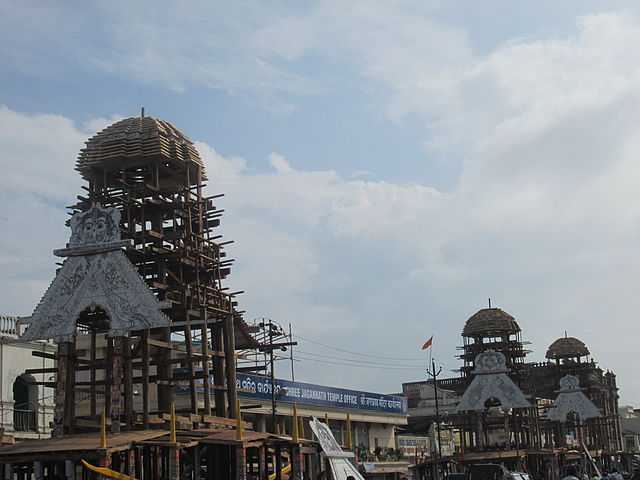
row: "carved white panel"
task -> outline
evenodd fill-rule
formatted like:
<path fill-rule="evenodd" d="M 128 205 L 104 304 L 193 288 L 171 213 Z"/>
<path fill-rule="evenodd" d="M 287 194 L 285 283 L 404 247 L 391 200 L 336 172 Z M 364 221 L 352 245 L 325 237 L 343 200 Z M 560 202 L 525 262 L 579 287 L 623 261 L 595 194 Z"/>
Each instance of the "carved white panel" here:
<path fill-rule="evenodd" d="M 88 211 L 74 215 L 71 222 L 73 232 L 68 249 L 61 251 L 67 258 L 28 322 L 29 326 L 21 339 L 28 340 L 55 339 L 59 341 L 68 340 L 75 334 L 77 320 L 84 310 L 95 310 L 98 306 L 107 313 L 109 321 L 108 335 L 113 336 L 123 335 L 132 330 L 166 326 L 170 325 L 170 320 L 161 310 L 161 305 L 121 249 L 119 226 L 119 214 L 117 210 L 94 207 Z"/>
<path fill-rule="evenodd" d="M 552 407 L 547 413 L 546 417 L 553 421 L 566 422 L 569 414 L 573 412 L 577 415 L 580 423 L 590 418 L 596 418 L 601 416 L 600 412 L 593 402 L 586 397 L 579 385 L 579 379 L 572 375 L 565 375 L 560 381 L 560 389 Z"/>
<path fill-rule="evenodd" d="M 486 402 L 490 399 L 497 399 L 503 408 L 527 408 L 531 406 L 518 386 L 506 375 L 509 371 L 506 366 L 506 358 L 501 352 L 485 352 L 478 355 L 475 360 L 476 369 L 472 372 L 475 376 L 472 382 L 465 391 L 457 408 L 457 412 L 472 411 L 482 411 L 486 409 Z"/>

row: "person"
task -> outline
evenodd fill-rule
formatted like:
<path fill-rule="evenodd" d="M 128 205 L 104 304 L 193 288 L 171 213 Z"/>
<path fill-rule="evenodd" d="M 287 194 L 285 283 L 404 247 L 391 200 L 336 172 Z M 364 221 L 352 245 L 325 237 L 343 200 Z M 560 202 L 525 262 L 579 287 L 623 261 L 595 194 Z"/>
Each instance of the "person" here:
<path fill-rule="evenodd" d="M 578 473 L 576 467 L 572 465 L 571 465 L 567 467 L 565 476 L 561 479 L 564 480 L 579 480 L 578 475 Z"/>

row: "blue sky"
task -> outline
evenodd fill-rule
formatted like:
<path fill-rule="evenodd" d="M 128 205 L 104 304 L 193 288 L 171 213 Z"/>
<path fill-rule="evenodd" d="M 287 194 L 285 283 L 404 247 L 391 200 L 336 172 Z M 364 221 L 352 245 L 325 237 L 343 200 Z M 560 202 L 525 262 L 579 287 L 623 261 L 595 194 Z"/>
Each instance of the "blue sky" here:
<path fill-rule="evenodd" d="M 270 316 L 294 327 L 302 336 L 359 352 L 388 357 L 388 370 L 313 363 L 311 355 L 336 354 L 318 344 L 303 344 L 299 367 L 303 380 L 388 392 L 422 376 L 419 344 L 434 333 L 437 358 L 450 370 L 458 367 L 455 350 L 464 321 L 491 298 L 520 321 L 525 337 L 533 342 L 532 360 L 542 360 L 547 345 L 566 330 L 585 341 L 603 366 L 618 371 L 625 401 L 640 401 L 640 385 L 628 363 L 640 330 L 634 320 L 640 304 L 634 289 L 640 269 L 637 259 L 640 219 L 637 203 L 639 137 L 640 57 L 632 48 L 640 39 L 640 19 L 632 2 L 443 2 L 439 1 L 357 2 L 304 2 L 73 3 L 0 2 L 0 165 L 6 173 L 0 180 L 1 286 L 7 294 L 0 305 L 2 313 L 29 315 L 56 269 L 51 250 L 66 243 L 65 208 L 81 189 L 72 164 L 85 139 L 119 117 L 138 115 L 142 105 L 148 114 L 171 121 L 195 141 L 207 163 L 211 193 L 225 192 L 223 233 L 236 241 L 232 253 L 238 259 L 231 286 L 247 291 L 241 302 L 249 317 Z"/>

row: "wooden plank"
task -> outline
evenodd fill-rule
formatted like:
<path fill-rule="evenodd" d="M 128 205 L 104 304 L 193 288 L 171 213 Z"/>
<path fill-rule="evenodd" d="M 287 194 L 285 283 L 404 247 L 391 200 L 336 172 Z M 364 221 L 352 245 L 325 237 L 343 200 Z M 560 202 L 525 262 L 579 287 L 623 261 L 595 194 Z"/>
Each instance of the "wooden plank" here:
<path fill-rule="evenodd" d="M 149 338 L 148 343 L 149 345 L 154 347 L 172 350 L 180 353 L 184 353 L 188 355 L 187 349 L 179 345 L 175 345 L 171 343 L 151 338 Z M 209 354 L 211 356 L 217 356 L 225 358 L 225 353 L 220 351 L 210 351 Z M 203 356 L 203 353 L 194 350 L 191 354 L 195 357 L 199 357 Z M 186 322 L 182 324 L 186 327 Z"/>
<path fill-rule="evenodd" d="M 27 369 L 23 372 L 26 374 L 30 374 L 34 375 L 39 374 L 56 373 L 58 369 L 54 367 L 49 367 L 51 368 L 43 368 Z"/>

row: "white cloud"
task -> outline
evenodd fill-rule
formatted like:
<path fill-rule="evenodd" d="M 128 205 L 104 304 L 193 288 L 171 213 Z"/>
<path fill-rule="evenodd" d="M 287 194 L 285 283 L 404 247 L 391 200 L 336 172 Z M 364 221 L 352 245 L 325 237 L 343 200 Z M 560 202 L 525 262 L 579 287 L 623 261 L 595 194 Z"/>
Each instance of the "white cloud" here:
<path fill-rule="evenodd" d="M 285 157 L 273 151 L 269 156 L 271 166 L 275 169 L 277 173 L 282 174 L 292 173 L 294 171 Z"/>
<path fill-rule="evenodd" d="M 625 13 L 584 16 L 572 36 L 509 42 L 482 56 L 471 49 L 463 31 L 439 25 L 412 7 L 401 9 L 363 3 L 338 15 L 338 4 L 325 3 L 310 13 L 258 22 L 244 43 L 260 62 L 298 61 L 308 54 L 324 55 L 356 67 L 364 80 L 386 88 L 385 107 L 394 118 L 417 113 L 431 130 L 430 147 L 465 159 L 459 181 L 449 193 L 425 185 L 346 179 L 336 172 L 293 169 L 287 158 L 275 153 L 267 160 L 276 171 L 255 175 L 243 158 L 222 155 L 204 142 L 197 145 L 208 167 L 210 189 L 226 192 L 224 232 L 238 241 L 231 251 L 239 258 L 231 283 L 248 291 L 242 301 L 252 316 L 269 315 L 337 346 L 409 357 L 425 337 L 436 334 L 436 354 L 452 367 L 462 324 L 489 297 L 517 317 L 540 360 L 548 344 L 566 330 L 585 341 L 602 364 L 619 372 L 622 398 L 639 400 L 640 392 L 630 361 L 619 352 L 633 352 L 640 329 L 634 320 L 640 301 L 634 290 L 640 269 L 637 252 L 640 236 L 640 214 L 636 198 L 640 172 L 639 56 L 628 48 L 640 39 L 640 21 Z M 4 309 L 18 310 L 37 301 L 41 284 L 50 278 L 49 251 L 64 242 L 64 212 L 36 199 L 44 193 L 60 204 L 80 184 L 72 171 L 73 159 L 88 133 L 56 115 L 26 115 L 4 108 L 0 110 L 0 166 L 10 175 L 0 180 L 6 200 L 0 208 L 0 219 L 7 218 L 9 235 L 4 237 L 0 286 L 12 292 Z M 305 368 L 309 380 L 394 390 L 420 370 L 395 375 L 373 372 L 368 376 Z M 141 48 L 113 68 L 129 68 L 139 60 L 141 76 L 188 52 L 188 37 L 163 58 Z M 263 76 L 252 85 L 232 83 L 229 78 L 253 71 L 244 58 L 228 79 L 213 81 L 228 88 L 276 88 Z M 196 56 L 169 66 L 164 81 L 180 86 L 194 80 L 173 75 L 205 57 L 205 48 Z M 141 29 L 141 43 L 131 42 L 128 31 L 120 31 L 119 45 L 145 45 L 158 34 Z M 224 69 L 203 61 L 197 76 L 212 79 Z M 205 47 L 212 47 L 217 38 L 205 37 Z M 55 235 L 39 235 L 42 224 Z M 23 275 L 24 264 L 34 266 Z M 287 43 L 287 31 L 296 37 Z"/>

